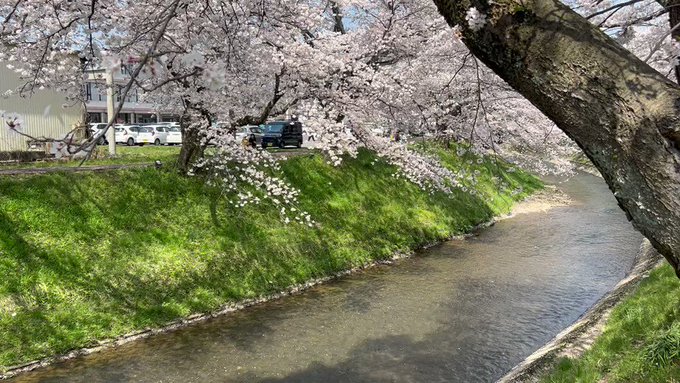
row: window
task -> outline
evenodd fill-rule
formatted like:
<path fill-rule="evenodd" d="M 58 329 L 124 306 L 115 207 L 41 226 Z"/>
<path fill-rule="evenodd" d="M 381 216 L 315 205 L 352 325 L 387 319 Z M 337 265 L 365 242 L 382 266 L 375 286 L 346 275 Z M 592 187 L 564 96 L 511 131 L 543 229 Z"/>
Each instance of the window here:
<path fill-rule="evenodd" d="M 90 123 L 99 123 L 103 121 L 101 114 L 96 112 L 88 112 L 87 119 Z"/>
<path fill-rule="evenodd" d="M 284 125 L 282 124 L 270 124 L 266 125 L 266 131 L 269 133 L 281 133 L 283 130 Z"/>
<path fill-rule="evenodd" d="M 86 83 L 86 101 L 92 101 L 92 83 Z"/>

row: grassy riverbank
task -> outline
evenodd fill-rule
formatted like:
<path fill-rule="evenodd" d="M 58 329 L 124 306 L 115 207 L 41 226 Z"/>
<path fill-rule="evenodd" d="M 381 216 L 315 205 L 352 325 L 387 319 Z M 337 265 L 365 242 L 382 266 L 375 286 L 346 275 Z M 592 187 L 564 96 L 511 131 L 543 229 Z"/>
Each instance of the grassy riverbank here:
<path fill-rule="evenodd" d="M 621 382 L 680 382 L 680 284 L 670 266 L 665 266 L 652 272 L 649 278 L 642 282 L 639 288 L 614 309 L 602 335 L 598 338 L 591 349 L 587 351 L 578 359 L 566 359 L 559 360 L 553 372 L 541 380 L 545 382 L 606 382 L 610 383 Z"/>
<path fill-rule="evenodd" d="M 393 176 L 396 169 L 365 151 L 336 169 L 328 165 L 320 155 L 300 156 L 287 161 L 282 165 L 288 181 L 301 190 L 300 204 L 319 223 L 317 228 L 282 223 L 274 206 L 256 206 L 234 210 L 216 191 L 203 185 L 197 178 L 183 178 L 171 170 L 140 169 L 93 174 L 55 174 L 25 177 L 0 177 L 0 369 L 81 347 L 96 345 L 98 341 L 148 327 L 158 327 L 171 320 L 199 312 L 212 311 L 227 303 L 279 291 L 286 287 L 379 259 L 463 232 L 510 209 L 514 202 L 542 186 L 536 178 L 492 160 L 461 159 L 442 149 L 438 152 L 452 170 L 480 171 L 476 196 L 457 191 L 452 197 L 424 192 L 405 180 Z M 499 182 L 508 184 L 501 192 Z"/>

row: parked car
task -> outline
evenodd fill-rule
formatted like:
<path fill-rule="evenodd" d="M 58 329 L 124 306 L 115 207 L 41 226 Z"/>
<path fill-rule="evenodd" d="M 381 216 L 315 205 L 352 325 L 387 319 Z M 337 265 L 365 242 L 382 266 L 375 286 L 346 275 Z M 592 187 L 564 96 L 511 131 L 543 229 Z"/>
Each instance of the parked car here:
<path fill-rule="evenodd" d="M 90 137 L 94 137 L 96 135 L 101 134 L 100 131 L 107 127 L 107 123 L 90 123 L 89 126 Z M 101 145 L 105 145 L 109 143 L 108 142 L 105 136 L 101 136 L 98 141 L 97 144 Z"/>
<path fill-rule="evenodd" d="M 135 130 L 129 130 L 134 127 L 130 126 L 116 126 L 115 129 L 115 140 L 116 144 L 120 143 L 124 144 L 126 143 L 129 145 L 134 145 L 136 141 L 133 136 L 137 134 Z"/>
<path fill-rule="evenodd" d="M 132 146 L 137 143 L 137 138 L 139 130 L 139 126 L 125 125 L 121 126 L 117 126 L 115 129 L 115 142 L 125 144 Z"/>
<path fill-rule="evenodd" d="M 148 126 L 138 126 L 138 134 L 136 138 L 136 143 L 142 145 L 151 143 L 155 143 L 157 139 L 155 136 L 155 132 L 153 128 Z"/>
<path fill-rule="evenodd" d="M 246 141 L 246 143 L 252 142 L 256 145 L 261 145 L 262 141 L 263 134 L 261 129 L 257 126 L 252 125 L 249 125 L 238 128 L 235 133 L 235 138 L 241 142 Z"/>
<path fill-rule="evenodd" d="M 145 127 L 153 129 L 153 141 L 154 145 L 168 145 L 168 139 L 169 131 L 170 127 L 166 125 L 149 125 Z"/>
<path fill-rule="evenodd" d="M 276 121 L 265 124 L 264 131 L 262 138 L 261 145 L 264 148 L 270 145 L 282 148 L 289 145 L 293 145 L 299 148 L 301 147 L 303 142 L 302 131 L 302 123 L 298 121 Z"/>
<path fill-rule="evenodd" d="M 168 129 L 168 133 L 166 141 L 168 145 L 172 145 L 181 144 L 182 142 L 182 135 L 181 130 L 179 126 L 169 126 Z"/>
<path fill-rule="evenodd" d="M 122 126 L 116 127 L 115 135 L 116 143 L 123 143 L 129 146 L 146 144 L 150 143 L 154 143 L 155 139 L 154 134 L 154 130 L 150 127 L 134 125 L 126 125 Z"/>

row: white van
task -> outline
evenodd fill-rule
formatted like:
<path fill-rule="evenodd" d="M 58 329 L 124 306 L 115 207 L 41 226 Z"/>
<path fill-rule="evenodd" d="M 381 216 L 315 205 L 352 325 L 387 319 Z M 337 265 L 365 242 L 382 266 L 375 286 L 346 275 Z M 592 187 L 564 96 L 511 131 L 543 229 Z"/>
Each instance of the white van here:
<path fill-rule="evenodd" d="M 169 128 L 168 126 L 167 144 L 170 145 L 175 145 L 182 144 L 182 135 L 181 130 L 179 126 L 170 126 Z"/>
<path fill-rule="evenodd" d="M 123 143 L 129 146 L 146 144 L 150 143 L 154 143 L 155 139 L 154 134 L 154 130 L 146 126 L 130 125 L 115 127 L 115 139 L 116 143 Z"/>
<path fill-rule="evenodd" d="M 158 125 L 146 125 L 145 127 L 153 129 L 153 141 L 154 145 L 168 145 L 168 138 L 170 126 L 163 124 Z"/>

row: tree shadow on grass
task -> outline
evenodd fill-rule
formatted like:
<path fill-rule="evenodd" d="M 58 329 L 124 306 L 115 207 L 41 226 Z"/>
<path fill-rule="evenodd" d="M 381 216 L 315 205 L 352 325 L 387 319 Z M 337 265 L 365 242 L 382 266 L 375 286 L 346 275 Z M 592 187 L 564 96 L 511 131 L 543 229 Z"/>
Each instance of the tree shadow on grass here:
<path fill-rule="evenodd" d="M 168 214 L 164 192 L 168 190 L 171 179 L 160 179 L 156 185 L 142 179 L 149 174 L 142 172 L 117 172 L 113 175 L 99 176 L 54 175 L 14 180 L 1 180 L 3 193 L 0 204 L 8 208 L 0 210 L 0 269 L 5 277 L 0 284 L 0 296 L 12 305 L 13 316 L 5 316 L 2 331 L 5 335 L 2 349 L 3 363 L 15 363 L 86 345 L 96 338 L 120 335 L 111 332 L 113 324 L 129 329 L 159 324 L 185 314 L 182 310 L 164 304 L 169 296 L 183 295 L 194 283 L 169 286 L 135 269 L 135 265 L 140 263 L 148 265 L 154 254 L 171 236 L 159 229 L 157 212 Z M 114 191 L 116 176 L 127 177 L 120 190 Z"/>

